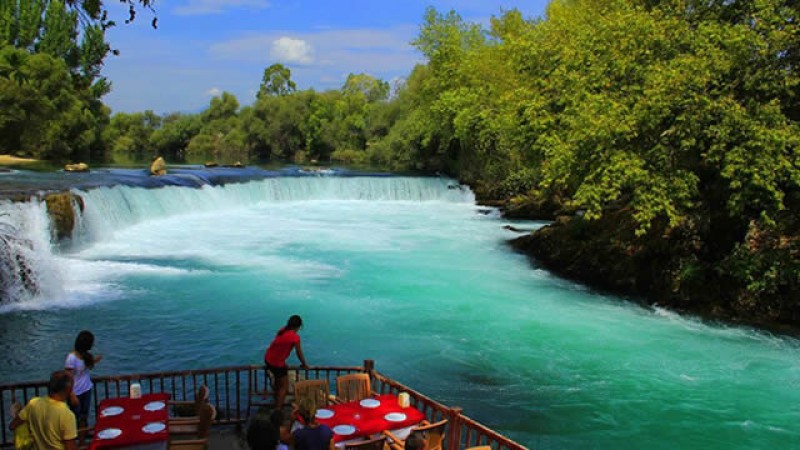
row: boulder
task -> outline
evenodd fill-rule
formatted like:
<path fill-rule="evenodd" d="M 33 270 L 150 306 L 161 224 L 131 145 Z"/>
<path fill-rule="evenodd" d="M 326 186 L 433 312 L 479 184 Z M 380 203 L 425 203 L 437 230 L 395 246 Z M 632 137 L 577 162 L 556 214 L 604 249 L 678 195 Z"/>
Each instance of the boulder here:
<path fill-rule="evenodd" d="M 76 216 L 75 207 L 82 211 L 84 206 L 82 198 L 69 192 L 62 192 L 46 195 L 44 198 L 53 228 L 53 232 L 56 238 L 60 240 L 71 237 L 76 223 Z"/>
<path fill-rule="evenodd" d="M 513 226 L 511 225 L 507 225 L 503 226 L 503 230 L 504 229 L 515 232 L 520 233 L 526 233 L 530 231 L 522 229 Z"/>
<path fill-rule="evenodd" d="M 218 163 L 210 161 L 207 161 L 204 165 L 205 167 L 210 168 L 214 167 L 218 167 Z"/>
<path fill-rule="evenodd" d="M 151 162 L 150 171 L 151 175 L 157 176 L 166 175 L 167 171 L 166 164 L 165 160 L 159 156 Z"/>
<path fill-rule="evenodd" d="M 74 164 L 68 164 L 64 166 L 64 170 L 67 172 L 88 172 L 89 168 L 88 164 L 81 162 L 80 163 Z"/>

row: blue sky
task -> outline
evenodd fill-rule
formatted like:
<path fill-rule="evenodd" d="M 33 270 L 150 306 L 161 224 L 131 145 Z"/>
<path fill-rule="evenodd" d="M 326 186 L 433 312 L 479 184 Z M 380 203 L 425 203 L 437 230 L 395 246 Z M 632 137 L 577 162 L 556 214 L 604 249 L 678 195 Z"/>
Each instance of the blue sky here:
<path fill-rule="evenodd" d="M 466 20 L 484 23 L 505 9 L 518 8 L 527 18 L 543 15 L 548 0 L 439 0 L 435 1 L 399 0 L 370 1 L 276 0 L 162 0 L 156 2 L 159 29 L 150 28 L 152 13 L 141 10 L 134 23 L 124 26 L 125 9 L 111 9 L 119 25 L 108 32 L 107 39 L 121 54 L 107 58 L 103 74 L 112 81 L 113 89 L 104 99 L 114 112 L 131 112 L 151 109 L 159 113 L 176 111 L 195 112 L 207 106 L 211 97 L 225 91 L 235 94 L 243 106 L 254 100 L 265 67 L 277 62 L 288 66 L 299 89 L 313 88 L 320 90 L 340 88 L 349 73 L 366 73 L 389 81 L 405 77 L 422 58 L 409 43 L 417 35 L 426 6 L 433 6 L 442 13 L 454 9 Z M 107 0 L 108 7 L 117 8 L 116 2 Z"/>

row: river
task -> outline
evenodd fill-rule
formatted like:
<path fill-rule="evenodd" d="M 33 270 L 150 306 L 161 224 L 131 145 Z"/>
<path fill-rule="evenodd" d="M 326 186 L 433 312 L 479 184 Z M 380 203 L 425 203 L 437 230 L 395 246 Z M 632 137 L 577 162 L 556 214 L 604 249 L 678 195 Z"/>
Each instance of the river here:
<path fill-rule="evenodd" d="M 375 359 L 378 370 L 445 403 L 462 406 L 469 415 L 532 448 L 708 449 L 800 448 L 800 347 L 797 340 L 744 328 L 707 323 L 656 308 L 644 308 L 612 296 L 599 294 L 538 269 L 505 243 L 518 234 L 501 228 L 507 221 L 475 204 L 472 193 L 442 178 L 313 176 L 278 177 L 235 184 L 195 187 L 167 186 L 156 189 L 113 185 L 78 191 L 86 204 L 73 245 L 56 247 L 49 243 L 48 218 L 42 203 L 0 204 L 0 219 L 13 224 L 29 243 L 42 294 L 0 305 L 0 383 L 37 379 L 60 367 L 79 329 L 91 329 L 97 337 L 96 351 L 105 356 L 94 372 L 104 374 L 260 363 L 265 346 L 290 314 L 303 316 L 302 342 L 310 364 L 357 365 L 365 358 Z M 542 224 L 517 222 L 516 227 L 531 228 Z"/>

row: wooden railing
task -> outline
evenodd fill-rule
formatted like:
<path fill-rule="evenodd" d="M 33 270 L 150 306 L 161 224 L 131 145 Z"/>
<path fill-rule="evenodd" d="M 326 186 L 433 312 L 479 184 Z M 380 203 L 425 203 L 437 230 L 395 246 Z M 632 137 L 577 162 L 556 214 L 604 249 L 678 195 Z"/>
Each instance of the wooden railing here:
<path fill-rule="evenodd" d="M 464 415 L 461 408 L 447 406 L 434 400 L 415 390 L 396 381 L 378 373 L 373 370 L 371 374 L 373 391 L 382 394 L 388 393 L 397 394 L 401 392 L 406 392 L 410 394 L 412 405 L 424 413 L 430 422 L 436 422 L 444 419 L 448 420 L 447 431 L 445 445 L 448 450 L 458 450 L 476 446 L 490 445 L 494 450 L 528 450 L 524 446 Z M 364 363 L 368 371 L 370 367 L 368 361 Z"/>
<path fill-rule="evenodd" d="M 95 412 L 102 399 L 127 396 L 131 383 L 140 383 L 143 393 L 167 392 L 174 401 L 193 400 L 194 394 L 201 385 L 209 386 L 210 393 L 209 400 L 217 410 L 217 425 L 245 423 L 253 408 L 270 403 L 271 391 L 269 379 L 263 366 L 238 366 L 221 368 L 136 374 L 120 376 L 104 376 L 93 378 L 94 386 L 93 397 Z M 372 360 L 366 360 L 363 367 L 312 367 L 305 369 L 293 368 L 294 379 L 326 379 L 333 387 L 337 376 L 352 373 L 365 372 L 371 375 L 373 391 L 381 394 L 390 393 L 408 392 L 413 406 L 423 412 L 428 420 L 432 422 L 447 419 L 448 423 L 445 444 L 448 450 L 458 450 L 477 445 L 490 445 L 495 450 L 527 450 L 523 446 L 463 415 L 460 408 L 450 408 L 398 382 L 376 372 Z M 0 385 L 0 448 L 10 448 L 13 444 L 13 434 L 8 430 L 10 404 L 15 401 L 25 404 L 33 397 L 47 395 L 47 381 Z"/>

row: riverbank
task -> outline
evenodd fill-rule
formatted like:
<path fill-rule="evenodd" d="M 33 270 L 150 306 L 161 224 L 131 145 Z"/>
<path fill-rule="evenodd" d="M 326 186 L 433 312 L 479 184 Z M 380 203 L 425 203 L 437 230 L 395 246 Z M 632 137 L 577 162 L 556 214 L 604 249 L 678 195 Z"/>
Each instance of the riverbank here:
<path fill-rule="evenodd" d="M 662 225 L 642 236 L 636 236 L 636 228 L 629 210 L 607 211 L 601 219 L 589 221 L 578 215 L 562 215 L 554 218 L 554 222 L 531 233 L 508 241 L 513 249 L 530 257 L 534 265 L 544 268 L 556 275 L 601 291 L 612 293 L 643 305 L 665 307 L 676 312 L 734 324 L 743 324 L 783 334 L 800 335 L 800 284 L 793 276 L 798 273 L 799 248 L 795 225 L 780 221 L 774 228 L 753 222 L 744 232 L 743 244 L 734 244 L 723 250 L 711 231 L 688 225 L 671 228 Z"/>

